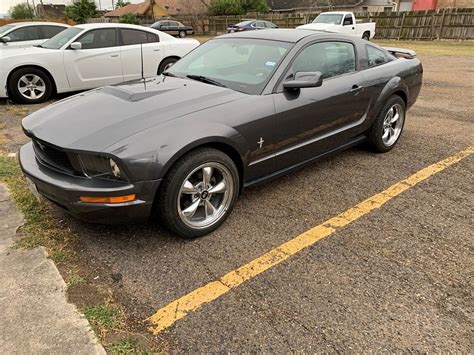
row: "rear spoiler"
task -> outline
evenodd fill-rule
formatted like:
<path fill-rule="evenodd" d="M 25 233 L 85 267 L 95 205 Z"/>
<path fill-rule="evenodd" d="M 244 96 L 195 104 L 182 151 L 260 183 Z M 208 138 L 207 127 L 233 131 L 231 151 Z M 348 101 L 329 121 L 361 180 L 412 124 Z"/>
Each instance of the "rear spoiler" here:
<path fill-rule="evenodd" d="M 416 52 L 412 50 L 400 48 L 386 47 L 381 47 L 386 50 L 396 57 L 398 58 L 402 58 L 411 59 L 416 57 Z"/>

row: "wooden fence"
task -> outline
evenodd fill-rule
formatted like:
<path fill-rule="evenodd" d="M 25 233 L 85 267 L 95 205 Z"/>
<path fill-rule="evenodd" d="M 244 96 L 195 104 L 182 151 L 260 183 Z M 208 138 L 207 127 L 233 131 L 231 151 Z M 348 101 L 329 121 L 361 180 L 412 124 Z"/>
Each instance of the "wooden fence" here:
<path fill-rule="evenodd" d="M 365 13 L 355 14 L 358 20 L 376 22 L 376 38 L 381 39 L 424 40 L 445 39 L 468 40 L 474 39 L 474 8 L 464 9 L 440 9 L 432 11 L 375 13 Z M 250 14 L 243 16 L 192 16 L 180 15 L 176 19 L 186 24 L 192 25 L 197 33 L 212 35 L 224 33 L 228 26 L 250 18 L 268 20 L 273 22 L 281 28 L 291 28 L 311 22 L 319 13 L 307 13 L 287 14 L 271 13 L 269 14 Z"/>

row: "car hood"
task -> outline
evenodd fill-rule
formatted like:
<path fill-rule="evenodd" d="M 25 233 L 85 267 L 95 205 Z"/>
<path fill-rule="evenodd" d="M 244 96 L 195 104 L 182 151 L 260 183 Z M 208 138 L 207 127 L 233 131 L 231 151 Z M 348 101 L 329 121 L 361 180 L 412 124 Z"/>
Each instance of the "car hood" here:
<path fill-rule="evenodd" d="M 3 58 L 12 57 L 16 57 L 24 55 L 33 55 L 37 53 L 42 53 L 48 51 L 54 51 L 51 49 L 47 49 L 39 47 L 32 46 L 26 47 L 12 47 L 8 48 L 7 46 L 5 47 L 0 47 L 0 59 Z"/>
<path fill-rule="evenodd" d="M 298 26 L 297 29 L 315 30 L 324 31 L 330 31 L 336 27 L 337 26 L 333 24 L 319 23 L 309 23 L 311 24 L 301 25 L 303 26 Z"/>
<path fill-rule="evenodd" d="M 108 86 L 82 93 L 58 102 L 36 112 L 23 119 L 22 125 L 26 134 L 62 148 L 94 152 L 100 152 L 115 143 L 132 135 L 160 124 L 216 106 L 248 97 L 248 95 L 228 89 L 191 80 L 161 76 L 142 81 L 114 86 Z"/>

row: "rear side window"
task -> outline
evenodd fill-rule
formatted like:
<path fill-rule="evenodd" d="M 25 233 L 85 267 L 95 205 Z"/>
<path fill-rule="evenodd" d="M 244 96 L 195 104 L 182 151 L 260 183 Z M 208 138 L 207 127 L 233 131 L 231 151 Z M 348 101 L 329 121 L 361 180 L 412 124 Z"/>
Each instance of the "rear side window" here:
<path fill-rule="evenodd" d="M 351 25 L 353 24 L 353 20 L 351 15 L 346 15 L 344 19 L 344 21 L 343 25 Z"/>
<path fill-rule="evenodd" d="M 147 37 L 148 43 L 152 43 L 159 42 L 159 36 L 155 34 L 147 32 Z"/>
<path fill-rule="evenodd" d="M 388 62 L 389 60 L 387 55 L 384 51 L 369 45 L 367 47 L 366 45 L 368 60 L 368 66 L 370 67 L 374 67 Z"/>
<path fill-rule="evenodd" d="M 116 33 L 115 28 L 108 28 L 106 29 L 100 29 L 92 30 L 83 35 L 78 41 L 82 44 L 82 49 L 91 49 L 102 48 L 113 47 L 117 46 Z"/>
<path fill-rule="evenodd" d="M 61 32 L 66 29 L 65 27 L 57 26 L 42 26 L 41 31 L 42 29 L 42 38 L 44 39 L 48 39 L 53 37 L 57 34 Z"/>
<path fill-rule="evenodd" d="M 130 29 L 120 29 L 121 33 L 122 41 L 122 45 L 124 46 L 128 45 L 132 45 L 144 43 L 148 43 L 148 39 L 147 32 L 138 30 Z"/>
<path fill-rule="evenodd" d="M 310 45 L 301 51 L 296 58 L 292 65 L 293 74 L 300 72 L 321 72 L 324 79 L 353 72 L 356 70 L 355 50 L 352 44 L 344 42 L 322 42 Z"/>
<path fill-rule="evenodd" d="M 38 26 L 27 26 L 29 27 L 24 27 L 13 31 L 8 34 L 8 37 L 10 37 L 12 42 L 28 41 L 32 40 L 36 40 L 40 39 L 39 28 Z"/>

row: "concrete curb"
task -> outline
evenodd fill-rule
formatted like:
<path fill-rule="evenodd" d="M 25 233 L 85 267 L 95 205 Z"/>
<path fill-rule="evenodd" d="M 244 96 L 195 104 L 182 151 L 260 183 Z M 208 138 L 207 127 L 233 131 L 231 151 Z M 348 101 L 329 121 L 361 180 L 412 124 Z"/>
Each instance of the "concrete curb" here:
<path fill-rule="evenodd" d="M 16 229 L 23 223 L 23 217 L 9 198 L 8 188 L 0 182 L 0 259 L 0 314 L 2 315 L 0 323 L 0 350 L 6 354 L 26 353 L 39 354 L 45 353 L 52 354 L 63 354 L 67 353 L 82 354 L 105 354 L 105 350 L 98 341 L 87 320 L 80 314 L 75 306 L 67 302 L 66 295 L 66 285 L 54 263 L 48 258 L 44 248 L 38 248 L 31 250 L 13 249 Z"/>

